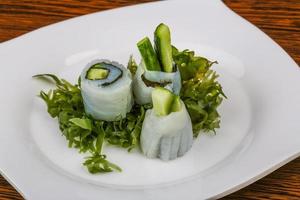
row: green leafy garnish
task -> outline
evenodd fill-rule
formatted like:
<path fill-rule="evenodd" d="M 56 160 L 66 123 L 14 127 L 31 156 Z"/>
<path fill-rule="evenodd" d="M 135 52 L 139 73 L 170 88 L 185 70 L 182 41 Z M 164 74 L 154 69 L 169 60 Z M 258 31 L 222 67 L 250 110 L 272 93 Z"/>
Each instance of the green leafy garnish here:
<path fill-rule="evenodd" d="M 128 62 L 127 67 L 131 73 L 132 75 L 133 76 L 134 76 L 136 72 L 138 67 L 136 62 L 133 57 L 133 55 L 131 55 Z"/>
<path fill-rule="evenodd" d="M 87 167 L 89 172 L 93 174 L 107 172 L 117 171 L 121 172 L 122 170 L 121 168 L 114 164 L 106 160 L 106 156 L 105 155 L 95 154 L 95 155 L 88 157 L 84 163 L 82 164 L 85 165 Z"/>
<path fill-rule="evenodd" d="M 54 75 L 50 74 L 42 74 L 34 76 L 36 78 L 40 78 L 49 80 L 55 83 L 56 88 L 47 92 L 41 91 L 39 96 L 43 99 L 47 106 L 48 112 L 52 117 L 58 119 L 60 129 L 67 140 L 70 148 L 71 147 L 79 149 L 79 152 L 90 153 L 90 155 L 83 164 L 85 165 L 90 173 L 98 173 L 116 171 L 121 171 L 120 167 L 108 161 L 103 153 L 103 147 L 105 142 L 114 145 L 131 150 L 139 145 L 139 140 L 142 124 L 145 114 L 145 109 L 149 108 L 149 105 L 141 106 L 136 105 L 132 108 L 131 112 L 127 114 L 126 118 L 111 122 L 96 120 L 86 114 L 85 112 L 79 84 L 74 85 L 63 79 L 60 79 Z"/>
<path fill-rule="evenodd" d="M 186 50 L 184 50 L 180 52 L 177 48 L 173 46 L 172 49 L 173 58 L 175 62 L 177 67 L 178 67 L 181 75 L 181 78 L 183 81 L 188 80 L 193 78 L 198 74 L 207 72 L 212 65 L 213 64 L 217 62 L 212 62 L 205 58 L 204 57 L 196 56 L 195 55 L 194 51 Z"/>
<path fill-rule="evenodd" d="M 91 120 L 87 119 L 73 118 L 69 120 L 71 121 L 69 122 L 71 122 L 80 127 L 84 129 L 89 130 L 91 131 L 92 129 L 92 125 Z"/>
<path fill-rule="evenodd" d="M 200 131 L 208 132 L 211 131 L 215 132 L 215 128 L 216 129 L 220 127 L 220 116 L 217 110 L 218 106 L 222 103 L 223 97 L 227 98 L 223 92 L 221 85 L 217 81 L 218 76 L 215 71 L 210 69 L 212 65 L 217 62 L 212 62 L 203 57 L 195 56 L 195 52 L 187 50 L 180 51 L 173 46 L 172 52 L 174 61 L 179 69 L 181 74 L 182 82 L 182 87 L 181 91 L 180 96 L 186 106 L 192 121 L 194 136 L 197 137 Z"/>

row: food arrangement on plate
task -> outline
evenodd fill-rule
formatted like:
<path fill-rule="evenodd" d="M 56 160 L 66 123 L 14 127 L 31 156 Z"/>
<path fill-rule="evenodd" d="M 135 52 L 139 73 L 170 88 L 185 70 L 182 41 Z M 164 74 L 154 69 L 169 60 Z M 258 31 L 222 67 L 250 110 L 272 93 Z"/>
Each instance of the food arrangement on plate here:
<path fill-rule="evenodd" d="M 80 153 L 87 153 L 91 154 L 83 163 L 87 168 L 89 172 L 94 174 L 104 172 L 121 171 L 120 167 L 108 161 L 107 156 L 102 152 L 105 144 L 113 145 L 131 150 L 135 148 L 140 148 L 143 154 L 149 158 L 159 158 L 165 161 L 173 160 L 184 155 L 192 147 L 193 139 L 197 137 L 200 132 L 214 132 L 220 125 L 220 116 L 217 109 L 225 96 L 220 85 L 217 80 L 218 76 L 211 68 L 214 63 L 203 57 L 196 56 L 194 52 L 189 50 L 180 51 L 171 44 L 171 36 L 169 27 L 164 24 L 159 24 L 154 33 L 154 48 L 148 36 L 136 43 L 142 58 L 138 66 L 133 56 L 130 57 L 127 68 L 117 62 L 104 59 L 93 60 L 85 66 L 78 80 L 78 84 L 74 85 L 52 74 L 43 74 L 35 75 L 36 78 L 49 78 L 56 84 L 56 88 L 47 92 L 41 91 L 39 96 L 47 103 L 48 112 L 52 117 L 58 119 L 59 127 L 68 142 L 69 147 L 78 148 Z"/>

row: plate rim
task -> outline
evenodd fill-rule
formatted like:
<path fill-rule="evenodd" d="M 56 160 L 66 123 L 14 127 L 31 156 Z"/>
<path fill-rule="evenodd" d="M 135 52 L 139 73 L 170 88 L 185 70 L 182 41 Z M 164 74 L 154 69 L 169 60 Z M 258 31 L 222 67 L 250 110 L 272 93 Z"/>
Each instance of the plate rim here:
<path fill-rule="evenodd" d="M 251 179 L 248 180 L 244 182 L 245 184 L 241 184 L 234 187 L 233 187 L 229 190 L 224 191 L 224 193 L 217 194 L 215 197 L 219 197 L 218 198 L 231 193 L 240 189 L 248 185 L 265 176 L 274 171 L 288 162 L 300 156 L 300 151 L 296 152 L 280 162 L 272 167 L 264 171 Z M 56 23 L 40 28 L 13 39 L 4 42 L 0 44 L 0 51 L 2 47 L 5 50 L 5 46 L 13 44 L 28 37 L 31 37 L 32 33 L 34 33 L 38 32 L 42 30 L 45 31 L 50 28 L 55 28 L 57 24 L 62 25 L 68 23 L 74 20 L 76 21 L 76 20 L 80 18 L 84 18 L 87 16 L 91 15 L 91 16 L 96 14 L 100 12 L 96 12 L 94 13 L 93 13 L 73 18 Z M 244 19 L 245 23 L 246 22 L 253 27 L 258 31 L 262 33 L 266 36 L 275 44 L 280 48 L 281 52 L 285 54 L 295 65 L 299 67 L 297 63 L 288 55 L 286 51 L 271 38 L 255 26 L 246 20 Z M 0 166 L 0 174 L 25 198 L 26 198 L 25 193 L 18 187 L 16 183 L 14 183 L 2 170 Z M 101 13 L 107 12 L 111 12 L 113 10 L 121 10 L 126 9 L 129 7 L 137 7 L 141 6 L 142 7 L 146 5 L 144 4 L 158 4 L 163 2 L 151 2 L 149 3 L 141 4 L 124 7 L 120 8 L 116 8 L 111 10 L 101 11 Z M 226 6 L 222 1 L 217 1 L 217 0 L 214 2 L 219 2 L 232 13 L 236 15 L 237 17 L 242 18 L 242 17 L 238 15 Z"/>

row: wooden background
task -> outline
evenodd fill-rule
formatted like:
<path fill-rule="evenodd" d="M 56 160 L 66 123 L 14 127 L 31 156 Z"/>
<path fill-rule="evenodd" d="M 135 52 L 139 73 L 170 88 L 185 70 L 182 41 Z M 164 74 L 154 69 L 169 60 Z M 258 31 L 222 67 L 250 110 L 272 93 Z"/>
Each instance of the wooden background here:
<path fill-rule="evenodd" d="M 0 42 L 8 40 L 33 30 L 37 28 L 73 17 L 85 14 L 108 9 L 145 2 L 148 2 L 152 0 L 84 0 L 46 0 L 42 1 L 32 0 L 0 0 Z M 225 3 L 236 12 L 259 27 L 281 45 L 295 60 L 300 65 L 300 0 L 224 0 Z M 243 189 L 222 199 L 291 199 L 293 200 L 300 199 L 300 157 L 262 179 Z M 0 199 L 23 199 L 0 175 Z"/>

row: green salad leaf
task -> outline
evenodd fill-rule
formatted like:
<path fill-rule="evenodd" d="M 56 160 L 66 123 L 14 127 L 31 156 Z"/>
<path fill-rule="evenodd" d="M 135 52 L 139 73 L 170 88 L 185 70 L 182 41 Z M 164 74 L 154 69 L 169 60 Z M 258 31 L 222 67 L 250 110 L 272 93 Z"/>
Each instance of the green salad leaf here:
<path fill-rule="evenodd" d="M 203 57 L 197 56 L 195 55 L 194 51 L 186 50 L 184 50 L 180 52 L 177 48 L 173 46 L 172 49 L 173 58 L 175 63 L 179 70 L 181 75 L 181 79 L 184 81 L 194 78 L 196 74 L 203 73 L 207 72 L 212 65 L 217 62 L 212 62 L 207 59 Z"/>
<path fill-rule="evenodd" d="M 196 54 L 192 51 L 188 50 L 179 51 L 177 48 L 173 47 L 172 52 L 174 61 L 179 70 L 181 74 L 182 82 L 182 87 L 180 95 L 186 106 L 192 121 L 194 136 L 197 137 L 200 131 L 208 132 L 211 131 L 215 132 L 215 128 L 216 129 L 220 127 L 220 116 L 217 110 L 218 107 L 221 103 L 224 97 L 226 98 L 221 86 L 216 79 L 219 78 L 215 71 L 212 70 L 211 67 L 216 62 L 212 62 L 205 58 L 194 55 Z"/>
<path fill-rule="evenodd" d="M 92 123 L 90 119 L 89 119 L 74 118 L 70 119 L 70 122 L 74 123 L 74 124 L 83 129 L 85 129 L 91 131 L 92 129 Z"/>
<path fill-rule="evenodd" d="M 88 171 L 93 174 L 107 172 L 117 171 L 121 172 L 122 170 L 120 167 L 106 160 L 106 156 L 105 155 L 95 154 L 86 159 L 86 161 L 82 164 L 85 165 L 88 169 Z"/>
<path fill-rule="evenodd" d="M 47 106 L 47 110 L 51 117 L 58 119 L 60 129 L 68 142 L 69 147 L 77 148 L 81 153 L 90 153 L 83 164 L 85 165 L 90 173 L 98 173 L 116 171 L 121 171 L 121 169 L 116 165 L 108 161 L 105 154 L 103 154 L 103 147 L 106 142 L 110 144 L 125 148 L 129 151 L 139 145 L 139 139 L 143 121 L 145 114 L 145 109 L 149 108 L 149 105 L 142 106 L 136 105 L 132 108 L 131 112 L 127 114 L 126 118 L 111 122 L 96 120 L 86 114 L 85 112 L 79 84 L 74 85 L 63 79 L 51 74 L 41 74 L 33 77 L 36 78 L 40 78 L 49 80 L 54 82 L 56 88 L 47 92 L 41 91 L 39 96 L 43 99 Z"/>

